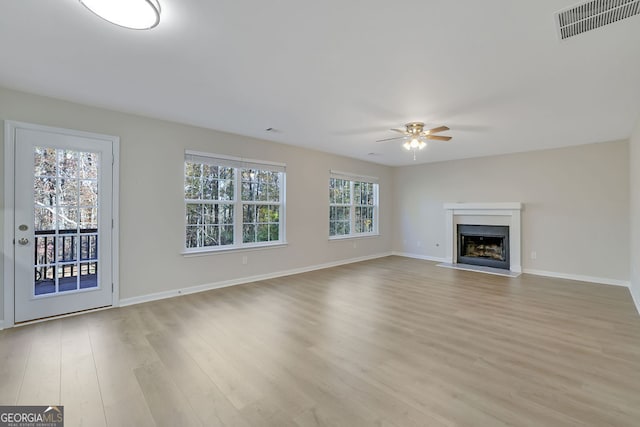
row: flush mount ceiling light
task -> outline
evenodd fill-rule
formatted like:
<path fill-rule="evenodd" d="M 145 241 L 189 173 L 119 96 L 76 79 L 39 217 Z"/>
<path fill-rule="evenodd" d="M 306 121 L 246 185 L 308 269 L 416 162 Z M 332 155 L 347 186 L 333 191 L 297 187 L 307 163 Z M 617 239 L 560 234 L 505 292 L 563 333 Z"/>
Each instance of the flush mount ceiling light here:
<path fill-rule="evenodd" d="M 131 29 L 137 29 L 141 30 L 153 28 L 159 24 L 161 7 L 158 0 L 79 0 L 83 5 L 92 12 L 103 19 L 119 26 Z"/>

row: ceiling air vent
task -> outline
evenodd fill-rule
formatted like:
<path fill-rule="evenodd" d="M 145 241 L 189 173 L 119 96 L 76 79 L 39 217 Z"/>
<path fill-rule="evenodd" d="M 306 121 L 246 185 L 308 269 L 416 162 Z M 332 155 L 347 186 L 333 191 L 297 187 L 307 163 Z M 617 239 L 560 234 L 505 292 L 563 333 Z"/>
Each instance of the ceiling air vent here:
<path fill-rule="evenodd" d="M 595 0 L 577 5 L 565 10 L 560 11 L 555 14 L 559 32 L 559 37 L 563 40 L 594 29 L 640 14 L 640 0 Z"/>

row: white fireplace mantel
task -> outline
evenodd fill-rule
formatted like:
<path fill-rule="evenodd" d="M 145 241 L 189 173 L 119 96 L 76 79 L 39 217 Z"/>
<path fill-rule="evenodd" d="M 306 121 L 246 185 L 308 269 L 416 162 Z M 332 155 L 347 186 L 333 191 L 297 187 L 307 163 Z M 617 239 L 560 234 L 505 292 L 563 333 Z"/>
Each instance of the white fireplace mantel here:
<path fill-rule="evenodd" d="M 522 202 L 506 202 L 504 203 L 445 203 L 444 208 L 446 212 L 446 233 L 445 246 L 447 263 L 456 263 L 457 244 L 456 239 L 456 225 L 462 223 L 480 225 L 509 225 L 510 266 L 510 270 L 517 273 L 522 273 L 521 258 L 521 218 Z"/>

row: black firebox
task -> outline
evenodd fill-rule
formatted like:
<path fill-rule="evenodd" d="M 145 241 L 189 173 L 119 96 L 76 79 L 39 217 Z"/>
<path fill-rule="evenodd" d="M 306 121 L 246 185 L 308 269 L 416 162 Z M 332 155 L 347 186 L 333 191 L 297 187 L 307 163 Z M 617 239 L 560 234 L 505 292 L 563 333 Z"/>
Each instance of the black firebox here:
<path fill-rule="evenodd" d="M 457 227 L 457 263 L 477 265 L 505 269 L 510 269 L 509 250 L 509 226 L 470 225 L 460 224 Z"/>

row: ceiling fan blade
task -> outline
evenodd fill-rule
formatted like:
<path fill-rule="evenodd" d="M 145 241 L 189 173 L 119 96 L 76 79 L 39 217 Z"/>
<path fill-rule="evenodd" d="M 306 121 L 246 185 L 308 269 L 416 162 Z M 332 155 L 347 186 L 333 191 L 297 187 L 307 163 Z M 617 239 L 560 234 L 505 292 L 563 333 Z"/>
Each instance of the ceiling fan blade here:
<path fill-rule="evenodd" d="M 375 141 L 379 143 L 382 142 L 386 142 L 396 140 L 403 139 L 407 138 L 404 136 L 400 136 L 402 137 L 397 137 L 389 138 Z"/>
<path fill-rule="evenodd" d="M 425 135 L 425 138 L 433 140 L 446 141 L 448 141 L 452 139 L 452 137 L 448 136 L 429 135 Z"/>
<path fill-rule="evenodd" d="M 446 126 L 441 126 L 439 127 L 433 128 L 425 131 L 424 133 L 428 135 L 432 134 L 449 130 L 450 129 Z"/>
<path fill-rule="evenodd" d="M 405 130 L 399 129 L 392 128 L 394 129 L 389 129 L 392 131 L 398 132 L 406 135 L 410 134 Z"/>

